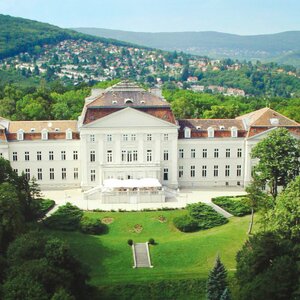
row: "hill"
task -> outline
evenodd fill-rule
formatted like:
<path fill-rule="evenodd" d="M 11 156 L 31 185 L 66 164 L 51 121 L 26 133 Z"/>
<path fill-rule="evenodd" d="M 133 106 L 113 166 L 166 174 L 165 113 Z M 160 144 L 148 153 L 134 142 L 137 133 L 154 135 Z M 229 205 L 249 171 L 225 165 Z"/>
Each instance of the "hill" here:
<path fill-rule="evenodd" d="M 51 45 L 56 44 L 59 42 L 70 39 L 76 40 L 83 39 L 90 41 L 99 41 L 106 44 L 125 45 L 129 46 L 129 43 L 127 43 L 105 38 L 101 38 L 84 34 L 68 29 L 63 29 L 53 25 L 17 17 L 13 17 L 0 14 L 0 59 L 18 54 L 22 52 L 32 52 L 39 53 L 40 47 L 46 44 Z"/>
<path fill-rule="evenodd" d="M 232 34 L 209 31 L 205 32 L 163 32 L 157 33 L 135 32 L 97 28 L 74 28 L 79 32 L 108 38 L 112 38 L 145 46 L 171 51 L 175 50 L 200 55 L 205 55 L 216 58 L 223 58 L 227 57 L 239 59 L 254 60 L 264 60 L 266 61 L 275 60 L 282 63 L 286 54 L 291 55 L 295 52 L 300 51 L 300 31 L 293 31 L 271 34 L 244 36 Z M 290 61 L 294 64 L 292 65 L 300 66 L 300 60 L 298 57 Z"/>

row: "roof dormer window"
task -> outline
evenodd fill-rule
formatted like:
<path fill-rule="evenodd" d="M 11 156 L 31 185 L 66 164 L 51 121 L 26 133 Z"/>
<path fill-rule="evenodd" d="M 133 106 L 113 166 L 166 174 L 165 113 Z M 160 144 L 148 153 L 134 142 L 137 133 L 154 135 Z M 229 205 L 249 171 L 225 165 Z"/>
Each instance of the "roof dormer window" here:
<path fill-rule="evenodd" d="M 271 125 L 276 125 L 274 126 L 279 125 L 279 119 L 277 118 L 270 118 L 270 121 Z"/>
<path fill-rule="evenodd" d="M 184 138 L 191 138 L 191 129 L 189 127 L 185 127 L 184 130 Z"/>
<path fill-rule="evenodd" d="M 201 130 L 201 126 L 196 126 L 197 131 L 198 130 Z"/>
<path fill-rule="evenodd" d="M 19 129 L 17 133 L 17 140 L 22 141 L 24 140 L 24 130 L 23 129 Z"/>
<path fill-rule="evenodd" d="M 214 136 L 214 128 L 212 127 L 210 127 L 207 129 L 208 135 L 209 138 L 213 138 Z"/>
<path fill-rule="evenodd" d="M 129 98 L 128 98 L 124 100 L 124 103 L 127 104 L 133 104 L 133 100 Z"/>
<path fill-rule="evenodd" d="M 224 125 L 220 125 L 219 128 L 221 130 L 225 130 L 225 126 Z"/>
<path fill-rule="evenodd" d="M 236 127 L 232 127 L 231 130 L 231 137 L 237 138 L 238 136 L 238 131 Z"/>
<path fill-rule="evenodd" d="M 30 131 L 32 133 L 36 132 L 35 131 L 35 128 L 31 128 Z"/>
<path fill-rule="evenodd" d="M 114 100 L 113 99 L 112 104 L 117 104 L 117 102 L 118 101 Z"/>
<path fill-rule="evenodd" d="M 66 138 L 67 140 L 71 140 L 72 138 L 72 131 L 69 127 L 66 131 Z"/>
<path fill-rule="evenodd" d="M 55 128 L 55 132 L 59 132 L 61 130 L 59 128 Z"/>
<path fill-rule="evenodd" d="M 41 139 L 44 140 L 48 140 L 48 130 L 47 129 L 43 129 L 41 133 Z"/>

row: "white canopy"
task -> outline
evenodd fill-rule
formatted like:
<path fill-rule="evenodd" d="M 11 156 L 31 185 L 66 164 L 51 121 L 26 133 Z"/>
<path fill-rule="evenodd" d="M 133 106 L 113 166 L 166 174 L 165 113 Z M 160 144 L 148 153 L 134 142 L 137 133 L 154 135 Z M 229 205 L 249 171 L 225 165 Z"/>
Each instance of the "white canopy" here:
<path fill-rule="evenodd" d="M 104 188 L 143 188 L 160 187 L 162 186 L 160 182 L 155 178 L 145 178 L 141 179 L 130 179 L 126 180 L 112 179 L 108 179 L 103 181 Z"/>

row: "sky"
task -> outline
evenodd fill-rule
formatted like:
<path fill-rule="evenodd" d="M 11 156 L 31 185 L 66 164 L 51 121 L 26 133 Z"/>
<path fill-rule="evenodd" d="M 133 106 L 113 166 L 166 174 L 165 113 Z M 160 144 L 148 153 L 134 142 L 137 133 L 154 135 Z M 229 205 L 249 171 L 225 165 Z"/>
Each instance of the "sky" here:
<path fill-rule="evenodd" d="M 293 30 L 300 30 L 300 0 L 0 0 L 0 13 L 45 22 L 65 28 L 84 27 L 93 27 L 134 31 L 152 32 L 197 31 L 217 31 L 245 35 L 271 33 Z"/>

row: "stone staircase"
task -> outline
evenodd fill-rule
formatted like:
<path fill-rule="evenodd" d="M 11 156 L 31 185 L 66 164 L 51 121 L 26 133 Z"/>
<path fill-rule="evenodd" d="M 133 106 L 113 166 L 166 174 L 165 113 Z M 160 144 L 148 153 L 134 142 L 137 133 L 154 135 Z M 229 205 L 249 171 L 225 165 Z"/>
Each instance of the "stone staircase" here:
<path fill-rule="evenodd" d="M 135 266 L 134 267 L 138 268 L 142 267 L 146 267 L 150 268 L 152 267 L 151 264 L 148 246 L 148 243 L 135 243 L 133 247 L 134 251 L 133 255 L 134 255 Z"/>

